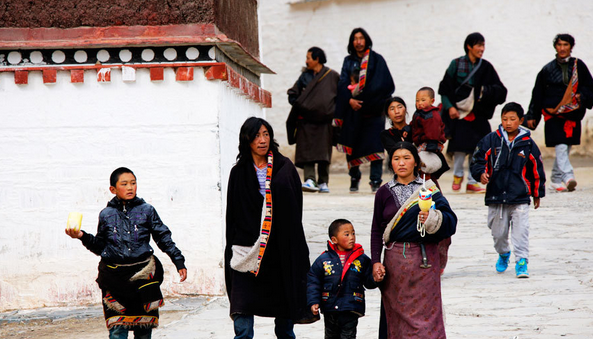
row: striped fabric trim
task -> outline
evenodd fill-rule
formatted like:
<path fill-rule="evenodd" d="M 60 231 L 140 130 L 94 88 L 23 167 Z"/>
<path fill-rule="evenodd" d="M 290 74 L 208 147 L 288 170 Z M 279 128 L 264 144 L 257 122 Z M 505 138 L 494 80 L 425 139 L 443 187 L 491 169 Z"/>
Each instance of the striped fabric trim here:
<path fill-rule="evenodd" d="M 136 327 L 158 327 L 158 318 L 154 316 L 114 316 L 116 317 L 111 317 L 106 320 L 106 324 L 108 329 L 110 329 L 114 326 L 124 326 L 129 328 Z"/>
<path fill-rule="evenodd" d="M 384 152 L 377 152 L 379 153 L 374 153 L 366 156 L 355 159 L 348 162 L 348 168 L 359 166 L 364 163 L 368 163 L 372 161 L 379 160 L 383 160 L 385 157 Z"/>
<path fill-rule="evenodd" d="M 370 49 L 367 49 L 362 59 L 360 69 L 358 87 L 359 85 L 359 92 L 362 92 L 364 87 L 365 87 L 366 81 L 366 76 L 368 65 L 369 58 L 370 54 Z"/>
<path fill-rule="evenodd" d="M 352 148 L 338 143 L 336 146 L 336 148 L 339 152 L 348 154 L 349 155 L 353 154 L 352 153 Z"/>
<path fill-rule="evenodd" d="M 569 103 L 565 104 L 558 108 L 557 114 L 570 112 L 579 108 L 579 104 L 576 97 L 578 87 L 579 79 L 578 81 L 577 63 L 578 59 L 575 59 L 572 76 L 570 82 L 569 86 L 570 90 L 567 87 L 567 91 L 570 91 L 570 96 Z"/>
<path fill-rule="evenodd" d="M 159 300 L 148 303 L 143 306 L 145 311 L 148 312 L 152 311 L 164 305 L 164 301 L 163 299 L 159 299 Z"/>
<path fill-rule="evenodd" d="M 259 254 L 258 254 L 256 270 L 252 271 L 257 277 L 260 267 L 267 245 L 272 225 L 272 206 L 271 183 L 271 179 L 273 167 L 273 153 L 270 151 L 268 154 L 268 161 L 265 185 L 265 198 L 266 210 L 263 223 L 262 224 L 260 238 Z"/>
<path fill-rule="evenodd" d="M 120 303 L 109 293 L 107 293 L 103 299 L 103 301 L 108 308 L 113 310 L 119 313 L 124 313 L 127 309 Z"/>
<path fill-rule="evenodd" d="M 385 243 L 389 242 L 388 234 L 395 228 L 405 213 L 412 208 L 418 204 L 419 198 L 419 194 L 420 188 L 414 192 L 408 199 L 403 206 L 401 206 L 398 212 L 389 223 L 386 228 L 386 232 L 384 233 L 384 237 Z M 433 195 L 440 191 L 436 185 L 431 181 L 427 181 L 428 187 L 432 194 Z M 387 238 L 385 237 L 387 234 Z"/>

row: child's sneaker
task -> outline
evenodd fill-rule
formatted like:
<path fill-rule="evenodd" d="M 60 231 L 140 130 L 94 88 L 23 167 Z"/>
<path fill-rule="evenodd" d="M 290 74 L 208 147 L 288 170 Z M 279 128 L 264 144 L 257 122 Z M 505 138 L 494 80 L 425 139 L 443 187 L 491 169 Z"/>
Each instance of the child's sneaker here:
<path fill-rule="evenodd" d="M 522 258 L 517 262 L 515 267 L 516 273 L 517 278 L 529 278 L 528 268 L 527 267 L 527 263 L 526 259 Z"/>
<path fill-rule="evenodd" d="M 463 181 L 463 177 L 459 177 L 454 175 L 454 177 L 452 185 L 452 189 L 454 192 L 458 192 L 461 188 L 461 184 Z"/>
<path fill-rule="evenodd" d="M 319 187 L 317 187 L 317 184 L 311 179 L 307 179 L 302 185 L 302 191 L 307 192 L 315 192 L 319 191 Z"/>
<path fill-rule="evenodd" d="M 481 187 L 478 183 L 474 183 L 476 184 L 467 184 L 466 189 L 466 193 L 485 193 L 485 189 Z"/>
<path fill-rule="evenodd" d="M 328 186 L 327 183 L 321 183 L 319 186 L 319 193 L 329 193 L 330 191 Z"/>
<path fill-rule="evenodd" d="M 551 182 L 549 186 L 551 191 L 558 192 L 564 192 L 568 191 L 567 187 L 562 183 L 555 183 Z M 576 184 L 575 185 L 576 187 Z"/>
<path fill-rule="evenodd" d="M 508 265 L 510 257 L 511 252 L 509 252 L 505 254 L 499 254 L 499 257 L 496 263 L 496 271 L 500 273 L 505 272 L 508 267 Z"/>
<path fill-rule="evenodd" d="M 575 179 L 573 177 L 566 182 L 566 187 L 569 192 L 570 192 L 574 191 L 577 185 L 577 183 Z"/>

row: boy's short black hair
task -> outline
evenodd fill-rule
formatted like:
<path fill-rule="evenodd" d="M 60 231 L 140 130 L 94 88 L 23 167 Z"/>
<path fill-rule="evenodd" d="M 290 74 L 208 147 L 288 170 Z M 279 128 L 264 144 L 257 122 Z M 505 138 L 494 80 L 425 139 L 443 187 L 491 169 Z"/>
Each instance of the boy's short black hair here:
<path fill-rule="evenodd" d="M 435 94 L 434 90 L 430 87 L 425 86 L 425 87 L 420 88 L 417 92 L 417 93 L 423 91 L 427 91 L 431 99 L 433 99 L 435 98 Z"/>
<path fill-rule="evenodd" d="M 557 34 L 554 39 L 553 42 L 553 46 L 556 47 L 556 45 L 558 42 L 560 40 L 568 42 L 572 50 L 575 44 L 575 40 L 573 36 L 569 34 L 563 33 L 565 34 Z"/>
<path fill-rule="evenodd" d="M 474 32 L 474 33 L 469 34 L 466 38 L 464 42 L 464 50 L 467 55 L 468 51 L 468 46 L 471 47 L 475 46 L 477 44 L 481 43 L 485 43 L 485 39 L 483 35 L 482 34 L 478 32 Z"/>
<path fill-rule="evenodd" d="M 327 62 L 326 56 L 324 52 L 321 48 L 317 47 L 313 46 L 315 47 L 312 47 L 307 51 L 311 53 L 311 58 L 314 60 L 318 60 L 319 63 L 323 65 Z"/>
<path fill-rule="evenodd" d="M 125 173 L 130 173 L 136 178 L 135 174 L 129 169 L 125 167 L 121 167 L 114 170 L 110 176 L 110 186 L 115 187 L 118 181 L 120 176 Z"/>
<path fill-rule="evenodd" d="M 329 238 L 336 236 L 341 226 L 347 224 L 352 224 L 349 220 L 343 219 L 335 219 L 330 225 L 328 229 Z"/>
<path fill-rule="evenodd" d="M 524 116 L 524 111 L 521 105 L 515 102 L 508 102 L 502 109 L 501 117 L 506 113 L 511 111 L 516 112 L 517 115 L 519 119 L 523 118 Z"/>

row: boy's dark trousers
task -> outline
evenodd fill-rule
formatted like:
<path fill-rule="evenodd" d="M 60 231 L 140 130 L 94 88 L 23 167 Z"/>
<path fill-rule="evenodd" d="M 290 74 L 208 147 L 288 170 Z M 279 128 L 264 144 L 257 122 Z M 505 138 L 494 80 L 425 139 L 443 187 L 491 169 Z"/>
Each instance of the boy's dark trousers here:
<path fill-rule="evenodd" d="M 359 316 L 353 312 L 349 311 L 345 311 L 341 312 L 339 311 L 337 312 L 328 312 L 324 313 L 325 333 L 325 339 L 355 339 L 356 335 L 358 320 Z"/>

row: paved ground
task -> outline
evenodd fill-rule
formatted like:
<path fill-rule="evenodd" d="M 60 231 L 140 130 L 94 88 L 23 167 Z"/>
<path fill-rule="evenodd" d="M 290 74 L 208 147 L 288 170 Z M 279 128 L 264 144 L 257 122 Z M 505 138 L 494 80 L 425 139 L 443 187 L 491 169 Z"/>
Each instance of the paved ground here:
<path fill-rule="evenodd" d="M 576 175 L 579 180 L 578 191 L 571 193 L 550 193 L 543 199 L 541 208 L 530 212 L 530 279 L 516 279 L 512 268 L 504 274 L 498 274 L 493 270 L 496 257 L 489 232 L 485 224 L 487 210 L 483 203 L 483 195 L 454 194 L 450 190 L 450 178 L 444 178 L 441 182 L 445 194 L 459 218 L 458 232 L 453 238 L 448 268 L 442 278 L 447 333 L 449 338 L 593 338 L 593 215 L 593 161 L 589 159 L 576 160 Z M 331 194 L 305 194 L 304 222 L 313 260 L 325 247 L 327 226 L 334 218 L 343 217 L 353 221 L 359 241 L 368 250 L 373 197 L 367 185 L 361 185 L 361 193 L 348 194 L 348 178 L 344 173 L 331 176 Z M 84 339 L 107 337 L 99 306 L 89 308 L 45 309 L 0 314 L 0 338 L 37 338 L 41 339 L 74 337 Z M 153 332 L 153 338 L 181 339 L 192 338 L 233 338 L 232 323 L 228 316 L 228 303 L 225 297 L 169 300 L 162 313 L 161 326 Z M 377 289 L 368 292 L 367 315 L 359 321 L 358 338 L 376 338 L 380 296 Z M 295 329 L 298 338 L 320 338 L 324 335 L 322 321 L 311 325 L 297 325 Z M 256 338 L 274 338 L 272 319 L 256 318 Z M 548 175 L 551 165 L 548 160 L 546 164 Z"/>

